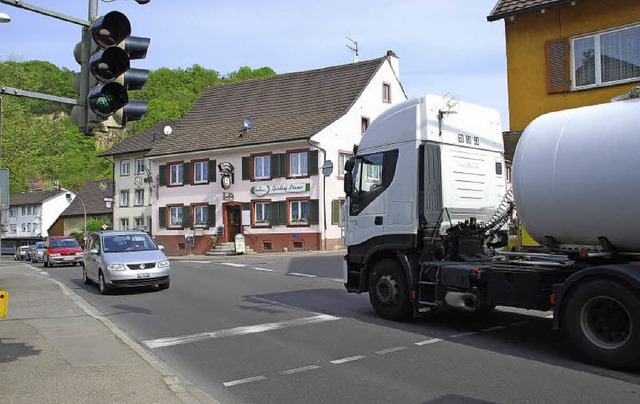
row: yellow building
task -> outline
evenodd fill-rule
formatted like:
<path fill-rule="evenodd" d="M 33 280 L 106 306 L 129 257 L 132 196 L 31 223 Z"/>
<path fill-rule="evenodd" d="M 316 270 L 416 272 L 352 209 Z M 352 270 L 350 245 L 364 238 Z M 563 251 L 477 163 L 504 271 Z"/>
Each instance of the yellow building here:
<path fill-rule="evenodd" d="M 607 102 L 613 97 L 629 92 L 631 88 L 640 84 L 640 0 L 499 0 L 487 19 L 491 21 L 504 20 L 505 28 L 508 83 L 510 130 L 505 135 L 506 158 L 511 160 L 519 135 L 533 119 L 545 113 L 558 110 Z"/>

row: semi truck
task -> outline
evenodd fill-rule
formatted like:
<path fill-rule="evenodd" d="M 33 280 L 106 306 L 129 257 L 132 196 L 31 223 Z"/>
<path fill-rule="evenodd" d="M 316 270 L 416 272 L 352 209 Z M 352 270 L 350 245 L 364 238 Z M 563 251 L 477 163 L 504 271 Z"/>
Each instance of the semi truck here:
<path fill-rule="evenodd" d="M 344 241 L 348 249 L 343 262 L 344 285 L 350 293 L 367 293 L 375 313 L 388 320 L 399 320 L 426 315 L 445 308 L 481 313 L 503 306 L 530 310 L 553 311 L 553 328 L 563 331 L 582 359 L 604 367 L 625 368 L 640 362 L 640 227 L 636 219 L 640 197 L 640 136 L 636 119 L 640 114 L 640 100 L 631 93 L 630 99 L 549 113 L 538 117 L 526 127 L 517 145 L 513 161 L 513 185 L 507 192 L 500 115 L 494 110 L 448 97 L 430 95 L 408 100 L 387 110 L 370 125 L 345 166 L 344 190 L 346 195 Z M 515 206 L 519 219 L 535 241 L 550 249 L 548 254 L 500 254 L 499 249 L 507 244 L 506 224 Z"/>

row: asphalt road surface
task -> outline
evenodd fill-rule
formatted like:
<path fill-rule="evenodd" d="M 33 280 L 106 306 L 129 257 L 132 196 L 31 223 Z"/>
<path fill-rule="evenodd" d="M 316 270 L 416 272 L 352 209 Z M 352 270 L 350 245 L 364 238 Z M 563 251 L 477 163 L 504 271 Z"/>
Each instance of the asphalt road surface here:
<path fill-rule="evenodd" d="M 66 284 L 132 337 L 196 385 L 224 403 L 537 403 L 550 402 L 575 403 L 640 403 L 640 371 L 622 372 L 599 368 L 580 362 L 559 333 L 551 330 L 550 313 L 500 308 L 485 317 L 462 313 L 448 313 L 404 323 L 391 322 L 376 317 L 366 295 L 347 294 L 342 283 L 341 255 L 337 253 L 296 254 L 268 254 L 195 260 L 172 260 L 172 281 L 170 289 L 163 291 L 152 289 L 119 291 L 107 296 L 99 295 L 96 285 L 83 285 L 80 267 L 58 267 L 46 269 L 54 278 Z"/>

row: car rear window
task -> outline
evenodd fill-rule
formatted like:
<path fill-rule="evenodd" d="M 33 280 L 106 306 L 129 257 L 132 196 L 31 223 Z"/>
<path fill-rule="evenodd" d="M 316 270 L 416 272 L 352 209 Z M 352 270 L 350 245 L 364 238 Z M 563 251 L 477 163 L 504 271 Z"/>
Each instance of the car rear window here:
<path fill-rule="evenodd" d="M 50 242 L 50 247 L 59 248 L 64 248 L 81 247 L 75 238 L 70 238 L 66 239 L 52 239 Z"/>
<path fill-rule="evenodd" d="M 38 248 L 43 248 L 45 244 L 44 242 L 37 242 L 35 246 L 36 250 Z"/>

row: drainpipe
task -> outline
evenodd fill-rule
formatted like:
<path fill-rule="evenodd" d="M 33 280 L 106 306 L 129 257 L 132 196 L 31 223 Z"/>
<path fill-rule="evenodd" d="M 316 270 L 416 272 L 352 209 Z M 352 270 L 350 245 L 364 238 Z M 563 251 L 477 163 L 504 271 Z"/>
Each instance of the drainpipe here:
<path fill-rule="evenodd" d="M 327 235 L 326 234 L 327 230 L 326 211 L 326 177 L 319 172 L 319 175 L 322 175 L 323 180 L 322 185 L 322 192 L 323 222 L 324 228 L 322 236 L 323 251 L 327 251 L 326 244 L 326 239 Z M 312 143 L 311 139 L 307 139 L 307 143 L 312 146 L 320 150 L 323 154 L 323 167 L 326 160 L 326 150 L 322 148 L 315 142 Z"/>

